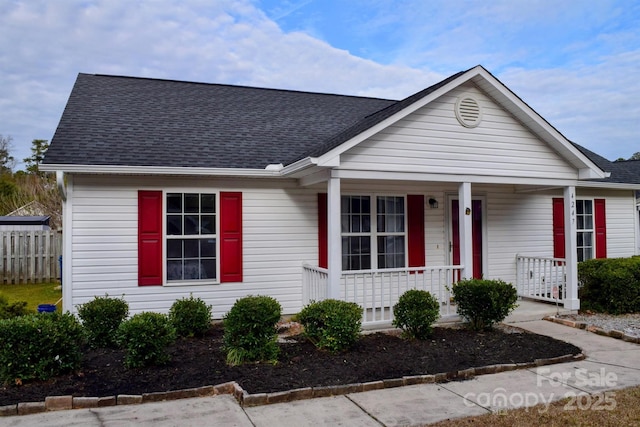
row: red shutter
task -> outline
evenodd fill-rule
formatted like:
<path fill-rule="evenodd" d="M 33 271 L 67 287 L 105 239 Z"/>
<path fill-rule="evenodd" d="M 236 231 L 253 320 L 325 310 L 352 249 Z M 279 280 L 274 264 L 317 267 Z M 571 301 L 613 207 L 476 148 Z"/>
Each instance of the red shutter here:
<path fill-rule="evenodd" d="M 242 241 L 242 193 L 238 192 L 220 192 L 220 263 L 221 267 L 220 278 L 220 283 L 229 282 L 242 282 L 243 278 Z"/>
<path fill-rule="evenodd" d="M 328 268 L 328 223 L 327 210 L 328 202 L 326 193 L 318 193 L 318 265 L 322 268 Z"/>
<path fill-rule="evenodd" d="M 553 198 L 553 236 L 554 258 L 565 258 L 565 235 L 564 212 L 564 198 Z"/>
<path fill-rule="evenodd" d="M 595 233 L 595 258 L 607 258 L 606 226 L 606 218 L 605 199 L 594 199 L 594 211 Z"/>
<path fill-rule="evenodd" d="M 408 259 L 409 267 L 420 267 L 425 266 L 425 223 L 424 210 L 425 200 L 423 195 L 407 195 L 407 213 L 408 235 Z"/>
<path fill-rule="evenodd" d="M 138 282 L 139 286 L 153 285 L 162 285 L 162 201 L 162 191 L 138 191 Z"/>

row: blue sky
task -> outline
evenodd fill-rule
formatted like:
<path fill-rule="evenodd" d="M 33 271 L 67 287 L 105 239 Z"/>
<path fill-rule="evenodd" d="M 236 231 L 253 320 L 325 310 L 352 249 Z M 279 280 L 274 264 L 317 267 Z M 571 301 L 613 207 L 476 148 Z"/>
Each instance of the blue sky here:
<path fill-rule="evenodd" d="M 348 0 L 235 0 L 0 0 L 0 134 L 13 137 L 13 153 L 18 160 L 28 156 L 32 139 L 51 139 L 78 72 L 99 73 L 259 86 L 401 99 L 456 72 L 481 64 L 570 139 L 611 159 L 630 156 L 640 150 L 640 1 L 625 0 L 496 0 L 492 1 L 456 0 Z"/>

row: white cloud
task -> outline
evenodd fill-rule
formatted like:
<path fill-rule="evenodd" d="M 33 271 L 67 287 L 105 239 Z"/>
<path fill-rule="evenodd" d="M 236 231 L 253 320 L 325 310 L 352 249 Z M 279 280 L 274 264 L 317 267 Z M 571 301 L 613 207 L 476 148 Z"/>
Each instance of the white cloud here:
<path fill-rule="evenodd" d="M 13 136 L 18 158 L 28 157 L 31 139 L 52 137 L 77 73 L 99 73 L 249 85 L 394 98 L 407 96 L 455 72 L 482 63 L 569 137 L 609 157 L 629 155 L 640 149 L 622 145 L 638 137 L 638 84 L 633 77 L 637 75 L 638 54 L 615 46 L 632 44 L 639 39 L 636 32 L 609 26 L 596 42 L 566 44 L 565 50 L 574 52 L 569 66 L 525 66 L 533 48 L 544 51 L 543 45 L 520 46 L 513 33 L 519 26 L 547 19 L 545 3 L 518 8 L 522 11 L 514 19 L 512 2 L 444 2 L 423 6 L 425 2 L 409 2 L 405 9 L 396 7 L 396 2 L 380 1 L 369 7 L 361 20 L 349 20 L 360 40 L 371 34 L 367 49 L 378 44 L 388 50 L 388 60 L 380 61 L 385 51 L 371 52 L 376 61 L 354 56 L 351 48 L 339 49 L 302 31 L 285 32 L 250 0 L 142 0 L 133 2 L 106 0 L 17 0 L 0 2 L 0 133 Z M 589 46 L 613 53 L 594 62 L 577 60 Z M 305 1 L 283 5 L 281 17 L 306 5 Z M 500 22 L 509 27 L 513 40 L 502 40 Z M 616 146 L 598 151 L 599 144 L 606 139 Z M 560 19 L 572 5 L 557 8 Z"/>

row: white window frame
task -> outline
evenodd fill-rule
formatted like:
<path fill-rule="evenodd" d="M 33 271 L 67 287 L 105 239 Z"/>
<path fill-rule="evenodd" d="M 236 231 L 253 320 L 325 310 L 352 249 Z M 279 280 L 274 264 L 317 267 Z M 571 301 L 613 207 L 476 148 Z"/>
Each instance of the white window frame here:
<path fill-rule="evenodd" d="M 162 237 L 163 241 L 162 257 L 163 267 L 163 286 L 192 286 L 220 284 L 220 191 L 198 188 L 179 189 L 163 190 L 163 210 L 162 227 L 163 233 Z M 215 238 L 216 270 L 216 279 L 210 279 L 168 280 L 168 257 L 167 244 L 170 239 L 188 239 L 190 238 L 194 239 L 211 238 Z M 167 197 L 170 194 L 181 194 L 184 199 L 184 194 L 197 194 L 200 196 L 203 194 L 215 196 L 215 227 L 216 233 L 203 235 L 199 234 L 195 235 L 169 235 L 167 229 L 168 215 L 173 214 L 168 212 Z M 201 207 L 197 215 L 202 215 Z M 184 206 L 181 215 L 185 215 Z"/>
<path fill-rule="evenodd" d="M 370 203 L 370 232 L 341 232 L 341 242 L 343 237 L 355 237 L 362 236 L 370 238 L 370 249 L 371 265 L 369 269 L 359 270 L 342 270 L 347 272 L 379 270 L 384 270 L 400 268 L 407 268 L 408 262 L 408 229 L 407 194 L 372 193 L 357 192 L 341 193 L 341 204 L 340 206 L 342 218 L 342 197 L 369 197 Z M 377 209 L 377 202 L 379 197 L 390 197 L 403 198 L 404 206 L 403 232 L 378 232 L 377 221 L 378 212 Z M 404 267 L 399 267 L 379 268 L 378 263 L 378 238 L 384 236 L 404 236 Z M 341 252 L 341 259 L 343 254 Z"/>
<path fill-rule="evenodd" d="M 584 261 L 595 258 L 596 250 L 595 227 L 595 203 L 593 198 L 576 198 L 576 254 L 578 262 Z M 591 234 L 591 245 L 589 246 L 581 245 L 583 246 L 578 246 L 578 234 Z M 582 224 L 585 224 L 584 219 L 589 216 L 591 217 L 591 228 L 579 228 L 578 216 L 583 218 Z M 588 201 L 591 205 L 591 214 L 584 214 L 584 203 Z M 591 256 L 587 258 L 584 255 L 584 250 L 590 248 L 591 248 Z M 578 203 L 583 203 L 583 214 L 578 213 Z M 584 244 L 584 237 L 583 242 Z"/>

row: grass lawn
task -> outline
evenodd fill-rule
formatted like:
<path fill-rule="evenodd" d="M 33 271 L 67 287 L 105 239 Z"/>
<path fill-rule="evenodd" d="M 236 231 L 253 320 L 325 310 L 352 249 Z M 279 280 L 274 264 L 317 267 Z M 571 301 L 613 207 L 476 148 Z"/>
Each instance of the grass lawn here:
<path fill-rule="evenodd" d="M 547 407 L 543 405 L 465 418 L 443 421 L 429 425 L 440 427 L 464 427 L 468 426 L 481 427 L 542 426 L 555 426 L 559 427 L 572 426 L 585 426 L 598 427 L 609 426 L 613 427 L 634 426 L 640 425 L 640 412 L 637 407 L 640 400 L 640 387 L 632 387 L 625 389 L 608 392 L 607 402 L 601 394 L 599 399 L 596 395 L 579 398 L 558 400 Z"/>
<path fill-rule="evenodd" d="M 0 284 L 0 294 L 7 298 L 10 303 L 16 301 L 26 301 L 28 309 L 36 312 L 38 304 L 54 304 L 58 302 L 62 296 L 62 292 L 59 288 L 59 283 L 46 283 L 42 284 Z M 57 305 L 57 311 L 63 310 L 61 300 Z"/>

